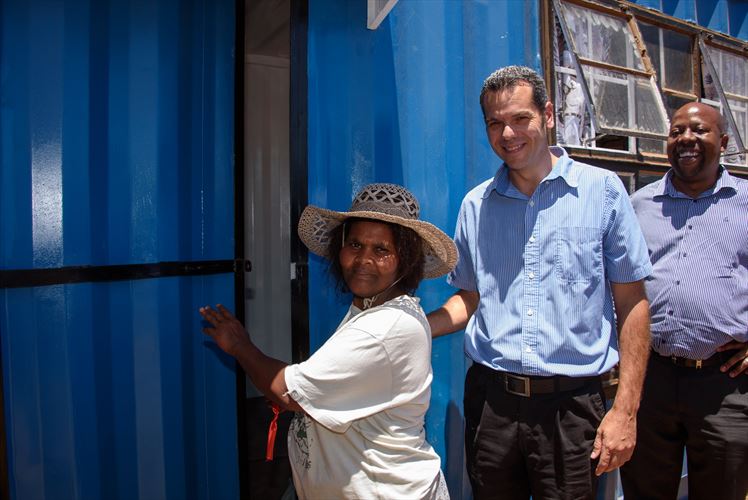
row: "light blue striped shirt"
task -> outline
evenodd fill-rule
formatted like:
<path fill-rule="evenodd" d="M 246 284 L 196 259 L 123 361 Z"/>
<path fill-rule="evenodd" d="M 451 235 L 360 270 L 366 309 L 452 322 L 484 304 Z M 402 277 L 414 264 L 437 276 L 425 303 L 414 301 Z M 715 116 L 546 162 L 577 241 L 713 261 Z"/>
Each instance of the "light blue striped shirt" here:
<path fill-rule="evenodd" d="M 653 348 L 662 355 L 672 355 L 694 359 L 704 359 L 714 354 L 716 348 L 733 339 L 743 342 L 748 341 L 748 181 L 731 176 L 724 168 L 714 187 L 694 199 L 676 190 L 671 181 L 672 172 L 668 172 L 664 178 L 641 189 L 632 196 L 632 201 L 650 250 L 653 272 L 645 283 L 652 317 Z"/>
<path fill-rule="evenodd" d="M 498 370 L 529 375 L 589 376 L 606 372 L 619 361 L 618 346 L 609 281 L 624 283 L 641 280 L 651 272 L 646 246 L 626 191 L 615 173 L 574 161 L 560 148 L 550 148 L 559 158 L 553 169 L 529 198 L 517 190 L 509 180 L 507 166 L 502 164 L 494 177 L 471 190 L 463 201 L 458 218 L 455 239 L 459 252 L 458 264 L 447 280 L 457 288 L 480 293 L 480 302 L 466 329 L 465 352 L 471 359 Z"/>

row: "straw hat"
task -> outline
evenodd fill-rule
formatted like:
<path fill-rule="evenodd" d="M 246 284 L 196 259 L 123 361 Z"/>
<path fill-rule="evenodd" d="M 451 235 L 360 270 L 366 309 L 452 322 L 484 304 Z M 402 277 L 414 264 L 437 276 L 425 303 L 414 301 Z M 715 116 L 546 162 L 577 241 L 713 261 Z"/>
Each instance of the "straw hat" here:
<path fill-rule="evenodd" d="M 457 258 L 457 251 L 453 240 L 433 224 L 419 220 L 419 205 L 414 195 L 401 185 L 377 183 L 364 186 L 355 197 L 348 212 L 337 212 L 310 205 L 305 208 L 299 221 L 298 234 L 309 250 L 318 255 L 327 258 L 331 231 L 349 218 L 361 218 L 393 223 L 412 229 L 421 237 L 424 243 L 424 278 L 434 278 L 447 273 L 454 268 Z"/>

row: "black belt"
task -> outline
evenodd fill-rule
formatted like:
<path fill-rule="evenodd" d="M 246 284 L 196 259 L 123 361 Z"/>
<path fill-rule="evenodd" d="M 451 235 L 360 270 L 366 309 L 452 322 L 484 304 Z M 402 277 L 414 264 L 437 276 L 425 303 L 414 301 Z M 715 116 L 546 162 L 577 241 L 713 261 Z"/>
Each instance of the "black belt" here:
<path fill-rule="evenodd" d="M 572 377 L 564 376 L 550 376 L 546 377 L 538 376 L 527 376 L 494 370 L 476 362 L 474 365 L 483 375 L 498 379 L 507 393 L 527 397 L 538 394 L 547 394 L 571 391 L 581 388 L 593 382 L 601 382 L 601 376 Z"/>
<path fill-rule="evenodd" d="M 716 353 L 710 357 L 705 359 L 692 359 L 674 356 L 670 356 L 662 355 L 653 350 L 652 351 L 652 357 L 666 363 L 681 367 L 696 369 L 700 369 L 714 366 L 722 364 L 725 357 L 720 353 Z"/>

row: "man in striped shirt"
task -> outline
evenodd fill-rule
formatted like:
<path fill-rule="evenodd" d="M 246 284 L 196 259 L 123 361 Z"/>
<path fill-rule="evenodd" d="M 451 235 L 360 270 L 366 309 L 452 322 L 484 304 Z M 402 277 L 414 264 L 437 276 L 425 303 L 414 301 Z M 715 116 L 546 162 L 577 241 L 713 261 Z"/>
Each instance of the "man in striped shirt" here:
<path fill-rule="evenodd" d="M 465 352 L 474 362 L 466 377 L 464 406 L 467 467 L 475 498 L 594 498 L 598 474 L 615 469 L 629 459 L 636 441 L 636 415 L 649 348 L 649 320 L 643 280 L 652 271 L 644 240 L 623 184 L 614 173 L 571 160 L 562 148 L 548 148 L 548 130 L 554 126 L 554 113 L 542 79 L 530 68 L 512 66 L 497 71 L 486 79 L 480 97 L 488 138 L 494 152 L 503 160 L 495 176 L 467 193 L 458 216 L 455 239 L 459 252 L 458 264 L 447 280 L 460 290 L 429 316 L 433 337 L 466 328 Z M 618 363 L 620 353 L 620 386 L 613 408 L 605 415 L 600 376 Z"/>
<path fill-rule="evenodd" d="M 672 168 L 662 179 L 633 194 L 632 201 L 646 239 L 654 269 L 645 286 L 651 305 L 652 349 L 638 420 L 639 438 L 632 460 L 621 470 L 626 499 L 647 498 L 676 498 L 680 481 L 684 447 L 687 455 L 689 499 L 745 499 L 748 492 L 748 375 L 748 336 L 748 181 L 731 176 L 720 163 L 720 154 L 725 151 L 728 139 L 724 122 L 718 111 L 702 103 L 689 103 L 677 110 L 673 117 L 667 144 L 668 158 Z"/>

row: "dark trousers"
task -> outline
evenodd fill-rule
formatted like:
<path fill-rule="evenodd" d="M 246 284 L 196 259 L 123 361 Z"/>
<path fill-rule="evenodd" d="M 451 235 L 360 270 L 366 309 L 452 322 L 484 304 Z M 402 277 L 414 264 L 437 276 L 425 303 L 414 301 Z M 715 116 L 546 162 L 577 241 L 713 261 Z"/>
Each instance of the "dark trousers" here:
<path fill-rule="evenodd" d="M 748 489 L 748 376 L 743 374 L 734 379 L 719 371 L 719 365 L 698 370 L 669 364 L 667 360 L 653 355 L 650 360 L 638 417 L 638 431 L 637 444 L 631 460 L 621 468 L 622 483 L 626 500 L 645 499 L 676 499 L 685 449 L 687 458 L 689 499 L 745 500 Z"/>
<path fill-rule="evenodd" d="M 593 471 L 597 461 L 589 460 L 597 428 L 605 412 L 604 401 L 600 380 L 595 380 L 576 390 L 523 397 L 506 392 L 503 383 L 490 369 L 474 364 L 469 370 L 466 377 L 464 403 L 466 426 L 465 435 L 467 468 L 474 495 L 476 499 L 558 499 L 588 499 L 596 497 L 597 479 Z"/>

